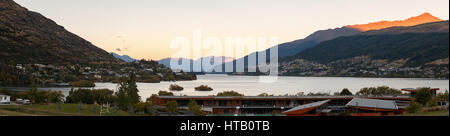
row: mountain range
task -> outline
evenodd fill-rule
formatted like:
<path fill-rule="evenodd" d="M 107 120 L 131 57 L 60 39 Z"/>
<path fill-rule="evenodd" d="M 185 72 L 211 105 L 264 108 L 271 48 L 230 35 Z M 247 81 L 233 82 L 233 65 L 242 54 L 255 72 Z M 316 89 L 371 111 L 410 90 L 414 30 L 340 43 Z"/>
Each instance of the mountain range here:
<path fill-rule="evenodd" d="M 63 27 L 51 20 L 38 13 L 30 11 L 14 2 L 13 0 L 0 0 L 0 62 L 7 63 L 39 63 L 43 64 L 62 63 L 82 64 L 85 63 L 116 63 L 121 61 L 113 57 L 109 53 L 78 36 L 68 31 Z"/>
<path fill-rule="evenodd" d="M 389 21 L 383 21 L 366 24 L 352 25 L 345 26 L 348 28 L 353 28 L 362 31 L 378 30 L 391 27 L 398 26 L 396 27 L 407 26 L 413 26 L 429 22 L 435 22 L 444 21 L 434 16 L 429 13 L 424 13 L 418 16 L 409 18 L 405 20 Z"/>
<path fill-rule="evenodd" d="M 286 61 L 298 59 L 305 59 L 322 63 L 326 63 L 342 59 L 363 55 L 367 55 L 379 59 L 408 59 L 408 65 L 415 66 L 424 64 L 437 59 L 448 58 L 448 36 L 449 26 L 448 21 L 444 21 L 427 13 L 418 16 L 409 18 L 405 20 L 391 21 L 382 21 L 373 23 L 343 26 L 339 28 L 317 31 L 303 39 L 296 40 L 278 45 L 278 56 L 281 61 Z M 38 13 L 30 11 L 11 0 L 0 0 L 0 63 L 41 63 L 45 64 L 60 63 L 86 64 L 89 63 L 109 63 L 132 62 L 136 60 L 126 55 L 119 55 L 115 53 L 109 53 L 78 36 L 68 31 L 62 26 Z M 229 62 L 235 65 L 236 61 L 244 61 L 248 67 L 247 56 L 238 59 L 223 57 L 223 61 L 219 62 L 212 60 L 218 66 L 222 66 Z M 211 59 L 211 56 L 195 60 L 181 58 L 178 60 L 185 60 L 193 64 L 201 64 L 203 59 Z M 159 63 L 169 67 L 171 58 L 159 60 Z M 179 70 L 188 71 L 194 69 L 192 67 L 182 68 Z M 251 54 L 258 56 L 259 52 L 255 52 Z M 202 69 L 201 72 L 210 70 Z M 267 53 L 267 57 L 271 54 Z"/>
<path fill-rule="evenodd" d="M 204 57 L 194 60 L 186 58 L 168 58 L 162 59 L 158 61 L 159 63 L 164 65 L 167 67 L 171 68 L 171 66 L 170 64 L 172 59 L 174 59 L 178 61 L 181 65 L 181 62 L 189 62 L 190 65 L 188 67 L 187 65 L 184 67 L 179 68 L 178 70 L 182 70 L 186 72 L 203 72 L 212 71 L 213 68 L 219 65 L 221 65 L 225 63 L 230 62 L 234 60 L 235 59 L 231 57 L 221 56 L 206 56 L 208 57 Z M 212 67 L 208 69 L 203 69 L 202 67 L 201 71 L 198 71 L 194 70 L 194 64 L 198 64 L 203 65 L 203 60 L 210 60 L 210 64 L 214 64 L 216 65 L 212 65 Z M 214 59 L 219 57 L 223 58 L 222 59 L 222 61 Z"/>
<path fill-rule="evenodd" d="M 127 55 L 120 55 L 116 53 L 113 52 L 109 53 L 114 57 L 123 61 L 128 62 L 133 62 L 137 60 Z"/>
<path fill-rule="evenodd" d="M 402 29 L 402 27 L 412 26 L 427 23 L 433 22 L 444 21 L 443 20 L 433 16 L 429 13 L 425 13 L 418 16 L 409 18 L 405 20 L 391 21 L 383 21 L 374 23 L 355 25 L 349 25 L 339 28 L 325 30 L 321 30 L 317 31 L 303 39 L 296 40 L 291 42 L 283 43 L 278 45 L 278 56 L 280 60 L 284 57 L 293 56 L 306 50 L 307 49 L 314 47 L 323 42 L 335 39 L 335 38 L 358 35 L 364 33 L 369 30 L 366 34 L 376 33 L 381 31 L 375 31 L 378 30 L 388 28 L 395 27 L 395 29 Z M 236 64 L 236 61 L 245 61 L 246 70 L 251 67 L 256 67 L 254 66 L 249 66 L 247 61 L 249 55 L 228 63 Z M 266 57 L 269 58 L 270 49 L 266 49 L 267 55 Z M 259 52 L 255 52 L 250 55 L 254 55 L 258 56 Z M 442 31 L 445 31 L 445 25 L 442 29 Z M 399 31 L 397 30 L 388 29 L 394 31 Z M 448 24 L 447 29 L 448 31 Z"/>
<path fill-rule="evenodd" d="M 289 57 L 282 61 L 291 61 L 294 59 L 304 59 L 321 63 L 329 63 L 333 61 L 361 56 L 368 56 L 374 59 L 387 59 L 388 61 L 392 61 L 402 59 L 406 59 L 406 65 L 413 66 L 421 66 L 436 60 L 448 58 L 449 46 L 449 21 L 444 21 L 429 23 L 408 27 L 395 27 L 364 32 L 362 34 L 354 36 L 341 37 L 324 42 L 312 48 L 306 50 L 292 57 Z"/>

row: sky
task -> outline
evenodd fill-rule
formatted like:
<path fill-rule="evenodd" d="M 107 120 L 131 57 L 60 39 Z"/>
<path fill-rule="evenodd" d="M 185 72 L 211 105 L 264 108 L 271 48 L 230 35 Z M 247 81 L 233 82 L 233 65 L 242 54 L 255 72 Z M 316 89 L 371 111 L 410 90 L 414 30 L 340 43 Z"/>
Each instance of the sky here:
<path fill-rule="evenodd" d="M 304 38 L 315 31 L 340 27 L 348 25 L 361 24 L 386 20 L 402 20 L 428 12 L 435 16 L 445 20 L 449 20 L 449 0 L 219 0 L 85 0 L 14 0 L 30 10 L 38 12 L 51 19 L 63 26 L 68 30 L 91 42 L 95 45 L 109 52 L 115 52 L 119 54 L 125 54 L 137 59 L 150 59 L 157 60 L 170 57 L 179 50 L 170 48 L 171 41 L 176 37 L 183 37 L 192 38 L 194 30 L 200 30 L 203 37 L 217 37 L 223 41 L 227 37 L 277 37 L 281 43 Z M 243 56 L 231 56 L 238 58 Z"/>

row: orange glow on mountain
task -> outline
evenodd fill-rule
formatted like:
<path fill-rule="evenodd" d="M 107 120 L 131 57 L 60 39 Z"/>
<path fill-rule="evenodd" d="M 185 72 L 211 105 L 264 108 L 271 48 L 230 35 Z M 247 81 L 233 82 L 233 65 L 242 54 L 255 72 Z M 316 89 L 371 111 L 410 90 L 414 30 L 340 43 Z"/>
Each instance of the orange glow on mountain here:
<path fill-rule="evenodd" d="M 354 28 L 359 30 L 361 31 L 378 30 L 391 27 L 400 26 L 412 26 L 427 23 L 434 22 L 443 21 L 443 20 L 434 16 L 429 13 L 424 13 L 424 14 L 404 20 L 392 21 L 382 21 L 373 23 L 365 24 L 353 25 L 345 26 L 349 28 Z"/>

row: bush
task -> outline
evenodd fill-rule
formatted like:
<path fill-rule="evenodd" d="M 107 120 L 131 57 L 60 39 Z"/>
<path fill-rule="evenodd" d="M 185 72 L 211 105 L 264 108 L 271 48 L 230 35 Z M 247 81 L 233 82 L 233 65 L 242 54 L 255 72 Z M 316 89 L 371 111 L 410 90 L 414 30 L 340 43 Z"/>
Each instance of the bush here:
<path fill-rule="evenodd" d="M 166 111 L 169 112 L 170 116 L 171 115 L 178 112 L 178 103 L 175 101 L 169 101 L 168 103 L 167 101 L 166 107 Z"/>
<path fill-rule="evenodd" d="M 419 103 L 418 103 L 414 100 L 410 102 L 408 107 L 407 108 L 407 112 L 410 113 L 416 113 L 421 111 L 422 109 L 422 105 Z"/>
<path fill-rule="evenodd" d="M 173 96 L 175 95 L 171 92 L 163 91 L 159 91 L 158 94 L 160 96 Z"/>
<path fill-rule="evenodd" d="M 446 93 L 440 93 L 436 96 L 440 99 L 439 100 L 447 101 L 448 103 L 449 99 L 449 93 L 447 89 L 445 92 Z"/>
<path fill-rule="evenodd" d="M 10 95 L 14 94 L 10 92 L 11 91 L 5 90 L 4 90 L 0 88 L 0 94 Z"/>
<path fill-rule="evenodd" d="M 115 97 L 114 95 L 113 97 L 113 91 L 106 89 L 91 90 L 89 89 L 83 89 L 73 90 L 73 89 L 69 92 L 69 96 L 66 97 L 66 103 L 78 103 L 80 102 L 86 104 L 94 104 L 95 102 L 100 103 L 114 103 Z"/>
<path fill-rule="evenodd" d="M 196 91 L 211 91 L 214 90 L 210 87 L 206 85 L 202 85 L 200 86 L 195 88 Z"/>
<path fill-rule="evenodd" d="M 95 87 L 95 83 L 91 81 L 85 80 L 79 80 L 81 81 L 71 82 L 68 84 L 72 87 Z"/>
<path fill-rule="evenodd" d="M 427 107 L 434 107 L 438 106 L 437 101 L 437 97 L 433 97 L 430 101 L 427 102 Z"/>
<path fill-rule="evenodd" d="M 328 93 L 323 93 L 319 92 L 315 93 L 311 92 L 306 95 L 308 96 L 330 96 L 330 94 Z"/>
<path fill-rule="evenodd" d="M 244 94 L 241 94 L 237 92 L 233 91 L 223 91 L 225 92 L 218 93 L 217 96 L 244 96 Z"/>
<path fill-rule="evenodd" d="M 14 101 L 19 98 L 22 99 L 26 99 L 30 100 L 33 104 L 54 103 L 59 103 L 63 101 L 64 97 L 64 96 L 61 91 L 45 91 L 29 90 L 31 91 L 17 92 L 11 95 L 11 101 Z"/>

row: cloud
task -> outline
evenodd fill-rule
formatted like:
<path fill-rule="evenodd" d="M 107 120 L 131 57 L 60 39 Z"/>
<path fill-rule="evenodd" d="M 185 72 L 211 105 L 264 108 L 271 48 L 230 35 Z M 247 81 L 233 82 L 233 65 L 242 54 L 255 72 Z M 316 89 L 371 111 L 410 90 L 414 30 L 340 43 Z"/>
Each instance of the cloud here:
<path fill-rule="evenodd" d="M 131 48 L 131 46 L 127 40 L 126 40 L 125 36 L 113 34 L 110 34 L 111 37 L 115 38 L 120 40 L 121 42 L 122 47 L 116 49 L 116 51 L 120 52 L 124 51 L 128 51 L 129 48 Z"/>

